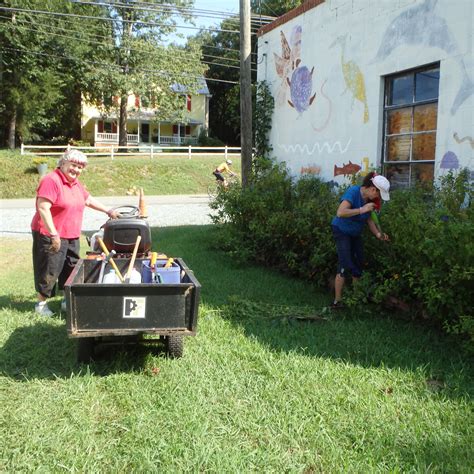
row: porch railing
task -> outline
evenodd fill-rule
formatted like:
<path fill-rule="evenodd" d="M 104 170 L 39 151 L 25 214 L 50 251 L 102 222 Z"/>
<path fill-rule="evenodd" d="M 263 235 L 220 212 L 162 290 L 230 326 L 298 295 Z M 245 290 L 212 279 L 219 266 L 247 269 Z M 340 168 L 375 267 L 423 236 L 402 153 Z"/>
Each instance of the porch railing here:
<path fill-rule="evenodd" d="M 101 132 L 96 134 L 96 137 L 95 142 L 117 143 L 118 144 L 119 135 L 120 134 L 116 133 Z M 127 143 L 138 143 L 139 141 L 139 135 L 137 134 L 127 134 Z"/>

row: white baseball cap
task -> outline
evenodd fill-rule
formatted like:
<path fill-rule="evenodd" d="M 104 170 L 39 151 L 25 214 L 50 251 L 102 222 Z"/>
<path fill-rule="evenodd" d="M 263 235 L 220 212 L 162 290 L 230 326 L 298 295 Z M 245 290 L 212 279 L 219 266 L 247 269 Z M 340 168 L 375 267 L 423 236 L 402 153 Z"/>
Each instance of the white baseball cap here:
<path fill-rule="evenodd" d="M 389 201 L 390 200 L 389 191 L 390 187 L 390 183 L 386 177 L 380 175 L 376 175 L 376 176 L 372 178 L 372 182 L 375 187 L 380 191 L 381 198 L 385 201 Z"/>

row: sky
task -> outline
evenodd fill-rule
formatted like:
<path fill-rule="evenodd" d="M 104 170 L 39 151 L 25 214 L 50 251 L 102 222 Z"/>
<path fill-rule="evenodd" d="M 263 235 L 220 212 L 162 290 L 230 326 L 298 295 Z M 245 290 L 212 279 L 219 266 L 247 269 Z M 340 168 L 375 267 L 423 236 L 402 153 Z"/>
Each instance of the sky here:
<path fill-rule="evenodd" d="M 239 0 L 194 0 L 194 9 L 211 10 L 219 12 L 223 12 L 233 14 L 239 14 Z M 202 17 L 198 16 L 195 21 L 196 23 L 196 27 L 217 27 L 223 19 Z M 187 36 L 196 34 L 199 30 L 193 29 L 178 28 L 178 31 Z M 185 43 L 185 39 L 180 40 L 174 39 L 176 42 Z"/>

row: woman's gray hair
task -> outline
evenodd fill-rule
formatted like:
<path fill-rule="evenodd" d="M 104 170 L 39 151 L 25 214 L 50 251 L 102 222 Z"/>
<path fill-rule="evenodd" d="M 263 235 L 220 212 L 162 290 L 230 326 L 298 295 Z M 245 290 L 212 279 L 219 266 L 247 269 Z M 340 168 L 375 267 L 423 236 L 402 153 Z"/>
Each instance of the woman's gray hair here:
<path fill-rule="evenodd" d="M 67 162 L 71 162 L 83 165 L 84 167 L 87 165 L 88 161 L 87 157 L 84 153 L 79 150 L 75 149 L 70 149 L 64 152 L 64 153 L 59 160 L 57 166 L 60 167 L 63 163 Z"/>

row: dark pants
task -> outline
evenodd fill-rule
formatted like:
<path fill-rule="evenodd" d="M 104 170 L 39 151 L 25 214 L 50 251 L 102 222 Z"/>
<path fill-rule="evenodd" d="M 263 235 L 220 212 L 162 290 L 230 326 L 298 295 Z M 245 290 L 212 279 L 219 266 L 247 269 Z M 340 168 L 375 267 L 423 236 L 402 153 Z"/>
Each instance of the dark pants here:
<path fill-rule="evenodd" d="M 38 232 L 32 232 L 33 236 L 33 264 L 35 287 L 36 291 L 46 298 L 56 295 L 56 280 L 61 290 L 62 290 L 66 281 L 80 257 L 79 255 L 80 247 L 79 239 L 61 239 L 61 246 L 58 252 L 50 251 L 51 241 L 50 237 L 43 235 Z"/>
<path fill-rule="evenodd" d="M 216 178 L 218 180 L 224 182 L 225 180 L 223 175 L 221 175 L 223 174 L 217 171 L 214 171 L 213 174 Z"/>
<path fill-rule="evenodd" d="M 338 256 L 338 274 L 342 277 L 346 277 L 348 273 L 357 278 L 361 276 L 362 272 L 363 258 L 363 245 L 361 236 L 351 236 L 342 232 L 338 227 L 333 225 L 332 228 L 334 239 L 335 239 Z"/>

